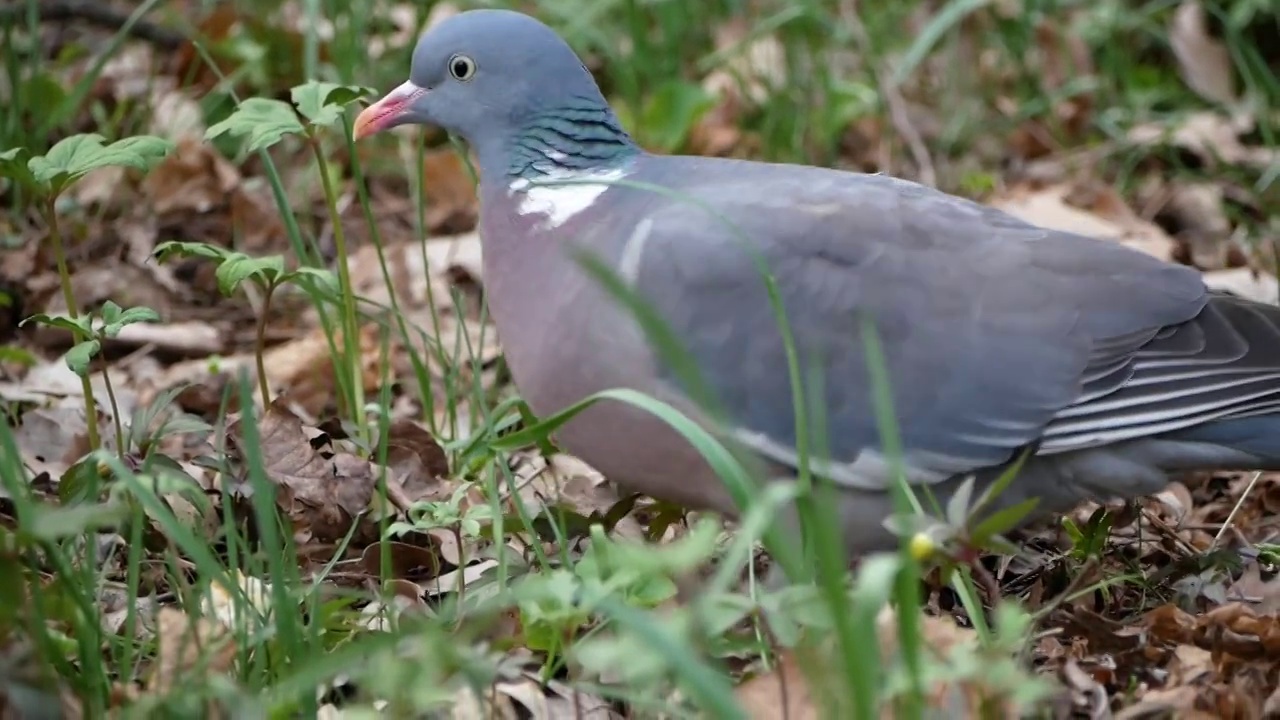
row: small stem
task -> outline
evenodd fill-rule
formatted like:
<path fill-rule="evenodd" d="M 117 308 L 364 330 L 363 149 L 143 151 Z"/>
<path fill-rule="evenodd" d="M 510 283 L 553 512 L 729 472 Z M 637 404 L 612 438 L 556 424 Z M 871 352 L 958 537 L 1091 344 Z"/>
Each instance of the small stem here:
<path fill-rule="evenodd" d="M 44 213 L 49 229 L 63 295 L 69 317 L 75 320 L 78 316 L 77 305 L 74 295 L 63 242 L 57 220 L 56 205 L 57 194 L 48 197 Z M 81 376 L 81 381 L 85 408 L 88 439 L 90 450 L 98 450 L 101 444 L 97 424 L 97 406 L 89 376 L 86 374 Z M 76 329 L 73 334 L 78 343 L 89 339 L 88 334 Z"/>
<path fill-rule="evenodd" d="M 127 449 L 125 444 L 122 424 L 119 414 L 119 408 L 109 376 L 107 367 L 104 365 L 101 371 L 106 391 L 111 409 L 117 446 L 117 454 L 123 461 L 127 453 Z"/>
<path fill-rule="evenodd" d="M 368 433 L 367 424 L 362 417 L 364 405 L 363 375 L 360 370 L 359 343 L 359 329 L 355 307 L 356 299 L 352 289 L 348 263 L 348 252 L 345 235 L 337 205 L 337 199 L 329 171 L 329 166 L 323 152 L 319 138 L 313 131 L 309 131 L 308 139 L 317 162 L 333 232 L 337 257 L 338 278 L 342 296 L 343 326 L 343 345 L 351 377 L 351 400 L 353 407 L 349 408 L 360 435 L 363 439 Z"/>
<path fill-rule="evenodd" d="M 256 364 L 259 390 L 262 398 L 264 413 L 269 408 L 271 400 L 270 392 L 266 375 L 264 358 L 265 346 L 265 334 L 269 316 L 270 302 L 276 286 L 274 282 L 267 284 L 256 329 L 255 360 Z"/>

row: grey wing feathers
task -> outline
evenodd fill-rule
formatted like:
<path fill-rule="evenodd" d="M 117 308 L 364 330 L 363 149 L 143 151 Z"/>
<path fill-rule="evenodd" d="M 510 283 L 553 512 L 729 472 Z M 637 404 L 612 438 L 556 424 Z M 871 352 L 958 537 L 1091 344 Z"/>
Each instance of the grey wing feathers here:
<path fill-rule="evenodd" d="M 1111 243 L 1040 229 L 983 206 L 890 178 L 804 169 L 752 178 L 753 168 L 740 165 L 703 184 L 692 171 L 683 178 L 688 193 L 738 224 L 775 276 L 804 370 L 820 369 L 826 446 L 838 481 L 872 487 L 887 480 L 874 462 L 880 446 L 861 334 L 864 314 L 873 318 L 888 366 L 895 411 L 907 461 L 922 482 L 1010 461 L 1021 448 L 1043 441 L 1051 452 L 1085 446 L 1140 427 L 1145 417 L 1113 415 L 1104 404 L 1132 384 L 1176 368 L 1224 328 L 1219 323 L 1181 332 L 1166 329 L 1195 318 L 1209 298 L 1197 272 L 1160 262 Z M 649 206 L 653 227 L 635 283 L 700 363 L 704 380 L 742 430 L 740 436 L 779 462 L 792 461 L 796 436 L 785 348 L 755 263 L 736 236 L 699 207 L 674 200 Z M 1214 391 L 1209 383 L 1187 385 L 1204 390 L 1206 401 Z"/>
<path fill-rule="evenodd" d="M 1211 420 L 1275 411 L 1280 404 L 1280 311 L 1226 295 L 1213 294 L 1205 309 L 1190 321 L 1161 329 L 1151 340 L 1125 356 L 1109 372 L 1088 382 L 1080 400 L 1056 414 L 1044 431 L 1039 451 L 1045 453 L 1061 452 L 1178 430 Z"/>

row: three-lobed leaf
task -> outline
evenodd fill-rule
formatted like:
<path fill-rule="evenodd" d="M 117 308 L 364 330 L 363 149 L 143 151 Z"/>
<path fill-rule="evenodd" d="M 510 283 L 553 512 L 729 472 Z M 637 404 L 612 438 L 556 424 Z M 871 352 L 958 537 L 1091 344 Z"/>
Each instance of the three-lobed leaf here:
<path fill-rule="evenodd" d="M 136 307 L 124 309 L 112 301 L 108 300 L 104 304 L 100 312 L 103 323 L 101 333 L 108 338 L 115 338 L 124 326 L 139 322 L 158 322 L 161 317 L 153 310 L 146 307 Z"/>
<path fill-rule="evenodd" d="M 257 258 L 238 252 L 232 252 L 225 258 L 214 274 L 221 292 L 229 296 L 247 279 L 254 278 L 266 284 L 276 284 L 284 273 L 284 258 L 280 255 L 274 255 Z"/>
<path fill-rule="evenodd" d="M 245 138 L 248 152 L 256 152 L 270 147 L 289 135 L 302 133 L 305 129 L 291 104 L 280 100 L 254 97 L 243 100 L 228 117 L 208 128 L 205 133 L 205 140 L 212 140 L 224 135 Z"/>
<path fill-rule="evenodd" d="M 306 288 L 331 295 L 337 295 L 339 291 L 338 281 L 334 273 L 328 269 L 309 266 L 300 266 L 282 278 L 281 282 L 294 282 Z"/>
<path fill-rule="evenodd" d="M 372 93 L 371 89 L 363 86 L 347 85 L 312 80 L 291 89 L 291 97 L 299 113 L 315 126 L 330 126 L 341 117 L 345 107 L 360 98 Z"/>
<path fill-rule="evenodd" d="M 106 167 L 124 167 L 147 171 L 164 158 L 174 147 L 173 143 L 160 137 L 146 135 L 130 137 L 106 145 L 103 136 L 93 133 L 85 133 L 68 137 L 57 143 L 45 155 L 32 157 L 28 162 L 30 173 L 36 182 L 47 187 L 52 194 L 57 194 L 86 174 L 94 170 Z"/>

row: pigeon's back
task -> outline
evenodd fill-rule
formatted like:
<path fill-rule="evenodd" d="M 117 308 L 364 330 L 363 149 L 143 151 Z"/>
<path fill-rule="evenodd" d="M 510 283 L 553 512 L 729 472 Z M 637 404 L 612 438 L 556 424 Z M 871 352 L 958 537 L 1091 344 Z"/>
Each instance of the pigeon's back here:
<path fill-rule="evenodd" d="M 863 321 L 872 320 L 888 370 L 893 407 L 911 466 L 923 481 L 1005 464 L 1024 448 L 1038 446 L 1042 455 L 1062 453 L 1179 431 L 1263 407 L 1216 388 L 1241 377 L 1266 386 L 1263 404 L 1280 391 L 1268 360 L 1280 346 L 1273 309 L 1209 294 L 1196 270 L 1158 260 L 1118 244 L 1034 226 L 992 208 L 890 177 L 795 166 L 712 159 L 650 156 L 608 198 L 618 215 L 585 232 L 597 246 L 613 243 L 609 258 L 627 257 L 637 290 L 653 305 L 696 359 L 703 379 L 737 424 L 738 436 L 777 460 L 791 461 L 797 439 L 787 351 L 760 269 L 762 261 L 774 278 L 801 366 L 818 370 L 833 472 L 851 486 L 878 487 L 884 482 Z M 1130 397 L 1164 402 L 1154 414 Z"/>

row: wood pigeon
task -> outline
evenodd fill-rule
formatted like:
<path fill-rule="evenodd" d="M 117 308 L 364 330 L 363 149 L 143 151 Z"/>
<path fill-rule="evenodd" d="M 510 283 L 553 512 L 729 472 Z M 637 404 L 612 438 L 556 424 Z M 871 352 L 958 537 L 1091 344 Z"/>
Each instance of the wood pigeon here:
<path fill-rule="evenodd" d="M 1022 455 L 1027 456 L 1016 478 L 990 510 L 1037 497 L 1040 514 L 1066 511 L 1084 498 L 1103 500 L 1158 493 L 1170 472 L 1197 469 L 1280 469 L 1280 309 L 1208 290 L 1193 268 L 1169 264 L 1116 243 L 1036 226 L 981 204 L 892 177 L 789 164 L 650 154 L 629 137 L 581 60 L 552 28 L 514 11 L 474 10 L 453 16 L 426 32 L 415 47 L 409 79 L 362 112 L 354 125 L 357 139 L 403 124 L 434 124 L 466 139 L 478 159 L 484 282 L 490 309 L 517 387 L 536 414 L 550 415 L 601 390 L 628 387 L 672 404 L 749 457 L 773 480 L 794 479 L 798 465 L 796 419 L 787 344 L 760 263 L 773 277 L 802 376 L 819 378 L 807 406 L 821 411 L 823 453 L 811 466 L 838 490 L 838 514 L 849 551 L 860 554 L 897 543 L 882 521 L 892 513 L 891 465 L 878 430 L 864 329 L 870 321 L 885 361 L 907 480 L 945 502 L 972 475 L 980 490 Z M 617 400 L 594 405 L 558 431 L 557 442 L 630 491 L 731 515 L 737 511 L 724 484 L 682 435 L 654 415 Z M 605 266 L 655 313 L 692 358 L 718 412 L 696 402 L 688 380 L 655 346 L 634 315 L 581 261 L 583 251 Z"/>

